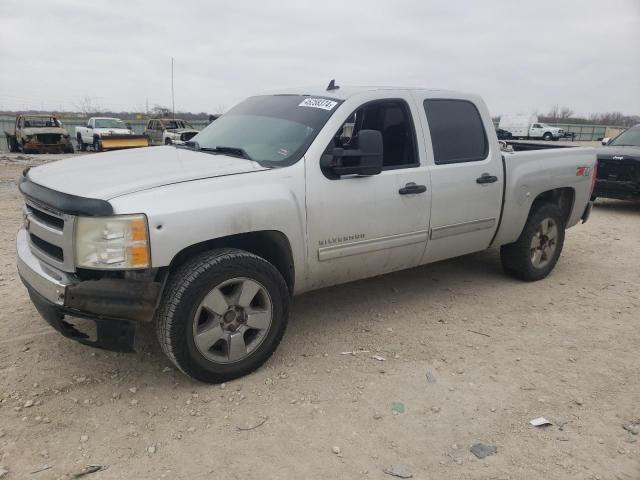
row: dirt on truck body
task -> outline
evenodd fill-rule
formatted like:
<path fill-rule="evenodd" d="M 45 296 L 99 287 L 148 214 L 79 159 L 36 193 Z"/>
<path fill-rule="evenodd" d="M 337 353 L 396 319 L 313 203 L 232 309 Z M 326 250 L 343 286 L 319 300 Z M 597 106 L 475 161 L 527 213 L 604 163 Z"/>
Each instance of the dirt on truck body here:
<path fill-rule="evenodd" d="M 74 149 L 67 131 L 56 117 L 52 115 L 32 115 L 17 114 L 13 131 L 5 131 L 9 152 L 40 153 L 73 153 Z"/>

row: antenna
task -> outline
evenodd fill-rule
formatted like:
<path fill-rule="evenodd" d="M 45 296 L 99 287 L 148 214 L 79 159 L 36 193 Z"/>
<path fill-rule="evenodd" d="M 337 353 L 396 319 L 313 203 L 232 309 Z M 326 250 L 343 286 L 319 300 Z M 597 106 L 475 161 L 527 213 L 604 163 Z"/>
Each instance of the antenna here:
<path fill-rule="evenodd" d="M 175 117 L 175 109 L 174 88 L 174 58 L 172 55 L 171 60 L 171 85 L 172 105 L 172 113 L 174 119 Z"/>
<path fill-rule="evenodd" d="M 339 88 L 339 86 L 335 84 L 335 79 L 332 79 L 329 83 L 329 84 L 326 89 L 328 91 L 334 90 Z"/>

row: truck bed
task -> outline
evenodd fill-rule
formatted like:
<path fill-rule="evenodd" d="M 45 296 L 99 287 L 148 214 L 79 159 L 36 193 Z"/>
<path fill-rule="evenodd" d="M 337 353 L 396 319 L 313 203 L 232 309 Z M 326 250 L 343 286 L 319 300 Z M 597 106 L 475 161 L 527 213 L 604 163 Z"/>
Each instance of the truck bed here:
<path fill-rule="evenodd" d="M 523 151 L 507 152 L 503 153 L 503 173 L 506 179 L 504 190 L 503 208 L 498 231 L 492 245 L 503 245 L 516 241 L 522 231 L 528 216 L 532 200 L 544 192 L 556 189 L 569 189 L 573 200 L 568 213 L 566 229 L 576 225 L 582 217 L 584 212 L 583 207 L 590 201 L 594 170 L 597 161 L 595 150 L 589 147 L 559 147 L 532 149 Z"/>

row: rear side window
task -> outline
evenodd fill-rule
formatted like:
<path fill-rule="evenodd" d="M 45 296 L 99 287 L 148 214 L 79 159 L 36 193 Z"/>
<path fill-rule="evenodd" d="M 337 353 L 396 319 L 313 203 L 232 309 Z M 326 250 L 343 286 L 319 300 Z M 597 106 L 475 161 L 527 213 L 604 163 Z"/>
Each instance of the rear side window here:
<path fill-rule="evenodd" d="M 488 142 L 480 115 L 474 104 L 465 100 L 435 99 L 424 100 L 424 106 L 429 126 L 436 165 L 477 161 L 485 159 L 488 153 Z"/>

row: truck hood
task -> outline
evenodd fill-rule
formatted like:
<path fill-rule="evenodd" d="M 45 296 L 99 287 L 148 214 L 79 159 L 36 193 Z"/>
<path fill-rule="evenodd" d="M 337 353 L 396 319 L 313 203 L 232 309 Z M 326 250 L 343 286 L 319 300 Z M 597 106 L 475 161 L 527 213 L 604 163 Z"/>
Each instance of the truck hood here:
<path fill-rule="evenodd" d="M 596 150 L 598 159 L 627 160 L 636 160 L 640 161 L 640 147 L 636 146 L 605 146 Z M 612 157 L 616 157 L 615 159 Z"/>
<path fill-rule="evenodd" d="M 217 155 L 168 146 L 164 147 L 147 147 L 78 156 L 53 162 L 30 169 L 27 175 L 32 182 L 54 190 L 78 196 L 108 200 L 118 196 L 169 184 L 207 178 L 266 170 L 267 168 L 249 160 L 223 155 Z"/>
<path fill-rule="evenodd" d="M 41 134 L 56 134 L 67 135 L 66 129 L 59 127 L 32 127 L 28 128 L 24 128 L 21 130 L 23 135 L 27 136 Z"/>

